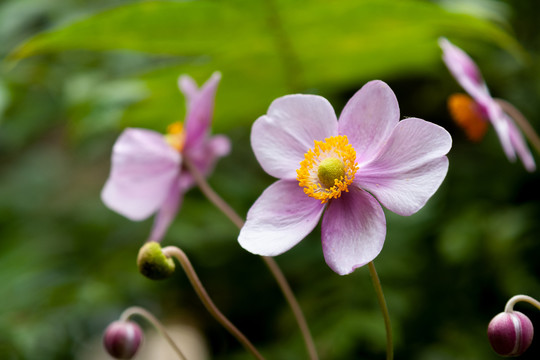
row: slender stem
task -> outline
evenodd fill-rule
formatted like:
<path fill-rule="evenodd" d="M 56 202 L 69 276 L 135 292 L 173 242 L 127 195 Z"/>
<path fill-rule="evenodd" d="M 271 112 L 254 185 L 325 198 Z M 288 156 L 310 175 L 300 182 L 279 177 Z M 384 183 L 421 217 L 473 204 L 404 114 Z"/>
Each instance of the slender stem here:
<path fill-rule="evenodd" d="M 128 308 L 121 314 L 120 319 L 122 321 L 127 321 L 130 317 L 134 315 L 138 315 L 144 318 L 153 325 L 160 335 L 162 335 L 172 348 L 181 360 L 185 360 L 187 359 L 176 344 L 169 335 L 164 327 L 155 316 L 145 309 L 140 307 L 133 306 Z"/>
<path fill-rule="evenodd" d="M 264 360 L 264 358 L 253 345 L 220 311 L 213 302 L 206 291 L 197 275 L 186 254 L 179 248 L 173 246 L 169 246 L 162 249 L 163 254 L 168 257 L 175 257 L 180 263 L 201 301 L 205 307 L 215 319 L 233 335 L 246 349 L 254 355 L 254 357 L 260 360 Z"/>
<path fill-rule="evenodd" d="M 283 294 L 291 309 L 299 327 L 311 360 L 318 360 L 318 356 L 314 341 L 309 330 L 306 320 L 295 296 L 290 286 L 278 265 L 272 257 L 261 257 L 276 280 Z M 191 162 L 189 158 L 185 157 L 184 164 L 205 196 L 235 224 L 240 230 L 244 224 L 243 219 L 212 189 L 204 177 L 199 171 Z"/>
<path fill-rule="evenodd" d="M 371 277 L 382 313 L 384 320 L 386 330 L 387 350 L 387 360 L 393 359 L 393 347 L 392 332 L 389 313 L 379 277 L 375 268 L 373 261 L 368 263 L 368 266 Z"/>
<path fill-rule="evenodd" d="M 534 306 L 539 310 L 540 310 L 540 302 L 533 298 L 529 296 L 525 295 L 517 295 L 510 298 L 505 307 L 505 312 L 512 312 L 513 308 L 516 303 L 521 301 L 526 302 Z"/>
<path fill-rule="evenodd" d="M 524 134 L 535 149 L 540 154 L 540 139 L 534 129 L 530 124 L 522 113 L 510 103 L 508 101 L 501 99 L 496 99 L 496 101 L 501 107 L 518 125 L 522 130 Z"/>
<path fill-rule="evenodd" d="M 309 330 L 306 320 L 300 307 L 283 273 L 276 262 L 272 257 L 262 256 L 263 260 L 268 267 L 275 278 L 288 303 L 292 310 L 302 333 L 304 337 L 305 343 L 310 359 L 314 360 L 318 359 L 317 351 Z"/>

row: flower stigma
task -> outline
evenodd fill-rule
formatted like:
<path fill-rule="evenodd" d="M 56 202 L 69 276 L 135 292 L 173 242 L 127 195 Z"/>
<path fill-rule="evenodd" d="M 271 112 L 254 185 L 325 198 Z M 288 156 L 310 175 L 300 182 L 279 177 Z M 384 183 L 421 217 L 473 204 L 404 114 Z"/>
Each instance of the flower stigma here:
<path fill-rule="evenodd" d="M 185 133 L 182 122 L 177 121 L 171 124 L 167 128 L 167 132 L 165 136 L 165 139 L 168 144 L 175 149 L 180 152 L 182 151 L 184 146 L 185 140 Z"/>
<path fill-rule="evenodd" d="M 353 147 L 348 142 L 347 136 L 334 136 L 321 141 L 314 141 L 314 147 L 304 154 L 304 159 L 300 163 L 300 168 L 296 170 L 299 184 L 307 195 L 317 199 L 324 203 L 333 198 L 339 198 L 343 191 L 348 192 L 348 187 L 353 181 L 358 168 L 356 162 L 356 153 Z"/>
<path fill-rule="evenodd" d="M 489 123 L 486 120 L 481 108 L 479 106 L 472 98 L 464 94 L 452 94 L 448 100 L 448 106 L 451 116 L 455 123 L 463 129 L 467 136 L 472 141 L 476 142 L 481 141 L 487 131 Z"/>

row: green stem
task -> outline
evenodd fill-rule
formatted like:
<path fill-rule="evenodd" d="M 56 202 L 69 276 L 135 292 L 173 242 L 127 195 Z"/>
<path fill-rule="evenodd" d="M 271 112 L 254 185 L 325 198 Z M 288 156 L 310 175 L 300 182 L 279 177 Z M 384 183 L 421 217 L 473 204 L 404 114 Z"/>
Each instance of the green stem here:
<path fill-rule="evenodd" d="M 373 261 L 368 263 L 368 267 L 375 290 L 377 297 L 379 305 L 381 309 L 384 320 L 386 332 L 387 347 L 386 345 L 387 360 L 393 360 L 393 344 L 391 324 L 388 310 L 386 302 L 380 281 L 376 270 Z"/>
<path fill-rule="evenodd" d="M 168 257 L 174 257 L 178 260 L 185 272 L 188 278 L 204 306 L 214 318 L 242 344 L 252 355 L 259 360 L 264 360 L 263 356 L 258 351 L 242 332 L 239 331 L 221 312 L 213 302 L 203 286 L 186 254 L 179 248 L 173 246 L 169 246 L 162 249 L 163 254 Z"/>
<path fill-rule="evenodd" d="M 144 318 L 153 325 L 160 335 L 162 335 L 172 348 L 181 360 L 186 360 L 185 356 L 180 349 L 172 339 L 164 327 L 155 316 L 145 309 L 140 307 L 133 306 L 128 308 L 121 314 L 120 319 L 122 321 L 126 321 L 134 315 L 138 315 Z"/>
<path fill-rule="evenodd" d="M 283 273 L 272 257 L 261 257 L 274 277 L 291 309 L 299 327 L 311 360 L 318 360 L 318 356 L 315 345 L 305 318 L 296 298 Z M 205 196 L 221 211 L 240 229 L 243 227 L 244 223 L 243 219 L 213 190 L 204 177 L 199 171 L 191 162 L 189 158 L 184 157 L 184 164 L 193 177 L 196 183 Z"/>

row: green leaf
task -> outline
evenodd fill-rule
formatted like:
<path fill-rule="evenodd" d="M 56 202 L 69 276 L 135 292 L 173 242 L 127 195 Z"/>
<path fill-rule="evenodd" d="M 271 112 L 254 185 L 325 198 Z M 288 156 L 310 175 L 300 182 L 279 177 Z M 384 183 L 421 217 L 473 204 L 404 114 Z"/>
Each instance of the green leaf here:
<path fill-rule="evenodd" d="M 216 113 L 216 127 L 221 130 L 250 122 L 263 113 L 274 98 L 292 92 L 322 92 L 328 96 L 334 92 L 360 87 L 366 80 L 432 72 L 442 68 L 437 40 L 441 36 L 496 44 L 519 56 L 520 48 L 512 37 L 492 23 L 463 14 L 449 13 L 437 4 L 416 0 L 349 0 L 336 3 L 320 0 L 245 0 L 223 1 L 198 0 L 177 2 L 161 1 L 142 2 L 116 8 L 34 37 L 13 52 L 9 59 L 20 59 L 35 55 L 75 50 L 106 51 L 128 50 L 178 57 L 177 64 L 141 75 L 150 90 L 150 96 L 129 108 L 124 117 L 126 125 L 160 127 L 183 116 L 183 102 L 176 87 L 176 78 L 182 73 L 192 74 L 201 84 L 214 70 L 220 70 L 224 76 L 218 95 Z"/>

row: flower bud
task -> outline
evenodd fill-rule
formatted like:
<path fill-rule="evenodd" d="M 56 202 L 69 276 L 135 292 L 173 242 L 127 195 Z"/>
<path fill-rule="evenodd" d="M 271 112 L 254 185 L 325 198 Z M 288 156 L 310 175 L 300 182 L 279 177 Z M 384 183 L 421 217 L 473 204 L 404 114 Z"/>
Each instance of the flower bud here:
<path fill-rule="evenodd" d="M 495 352 L 503 356 L 519 356 L 529 347 L 532 341 L 534 331 L 533 326 L 529 318 L 522 313 L 515 311 L 504 312 L 497 315 L 491 320 L 488 326 L 488 337 L 491 345 Z"/>
<path fill-rule="evenodd" d="M 175 265 L 172 259 L 165 256 L 162 251 L 160 244 L 154 241 L 149 241 L 140 250 L 138 255 L 137 262 L 139 270 L 143 275 L 153 280 L 158 280 L 168 278 L 175 271 Z"/>
<path fill-rule="evenodd" d="M 131 321 L 115 321 L 108 326 L 103 337 L 103 344 L 109 355 L 117 359 L 131 359 L 136 353 L 142 341 L 143 337 L 140 327 L 135 323 Z"/>

